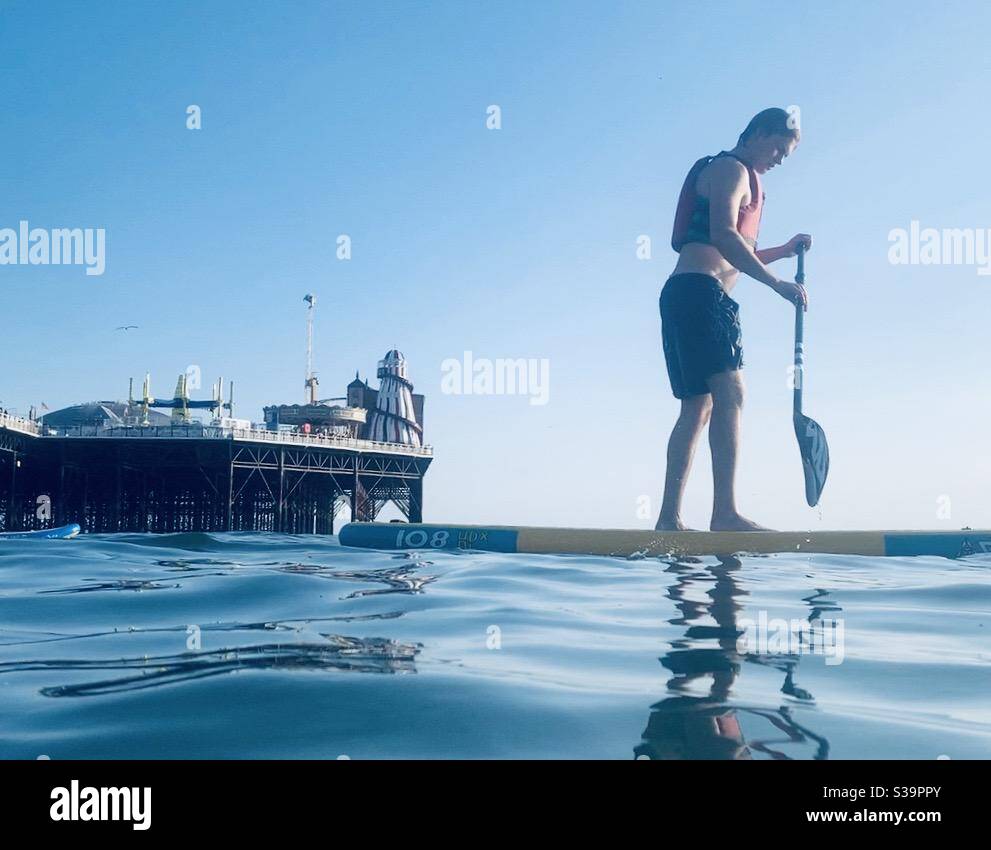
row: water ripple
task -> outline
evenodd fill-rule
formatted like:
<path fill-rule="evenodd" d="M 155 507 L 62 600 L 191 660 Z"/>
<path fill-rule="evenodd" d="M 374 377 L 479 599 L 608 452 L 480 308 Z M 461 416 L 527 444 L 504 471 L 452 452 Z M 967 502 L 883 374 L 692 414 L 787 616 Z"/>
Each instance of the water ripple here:
<path fill-rule="evenodd" d="M 11 541 L 0 550 L 0 755 L 19 758 L 156 757 L 469 757 L 714 758 L 769 759 L 991 757 L 991 718 L 985 697 L 991 688 L 991 558 L 932 559 L 799 556 L 621 559 L 465 552 L 384 553 L 342 549 L 334 539 L 265 534 L 92 535 L 61 545 Z M 759 624 L 778 632 L 779 647 L 750 641 Z M 841 658 L 823 651 L 842 623 Z"/>

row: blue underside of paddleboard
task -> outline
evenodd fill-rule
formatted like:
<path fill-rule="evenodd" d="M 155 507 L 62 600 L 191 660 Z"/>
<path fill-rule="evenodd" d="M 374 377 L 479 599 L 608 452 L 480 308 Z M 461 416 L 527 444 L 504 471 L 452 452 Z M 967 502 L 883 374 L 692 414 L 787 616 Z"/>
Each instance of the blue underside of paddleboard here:
<path fill-rule="evenodd" d="M 71 524 L 55 528 L 35 531 L 13 532 L 0 533 L 0 539 L 6 540 L 13 539 L 69 539 L 78 535 L 81 531 L 79 524 Z"/>
<path fill-rule="evenodd" d="M 518 531 L 514 529 L 486 528 L 482 527 L 456 528 L 432 527 L 424 529 L 402 523 L 392 523 L 387 526 L 377 525 L 349 524 L 340 530 L 339 539 L 340 545 L 379 549 L 463 549 L 510 553 L 517 552 Z"/>
<path fill-rule="evenodd" d="M 985 534 L 969 534 L 960 531 L 959 533 L 907 534 L 888 534 L 884 535 L 885 556 L 911 556 L 928 555 L 952 558 L 965 557 L 969 555 L 991 552 L 991 538 Z"/>

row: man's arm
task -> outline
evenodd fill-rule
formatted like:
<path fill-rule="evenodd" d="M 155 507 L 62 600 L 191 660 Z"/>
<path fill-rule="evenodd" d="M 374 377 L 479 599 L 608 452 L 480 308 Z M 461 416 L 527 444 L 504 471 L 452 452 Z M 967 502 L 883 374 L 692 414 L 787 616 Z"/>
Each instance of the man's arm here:
<path fill-rule="evenodd" d="M 786 251 L 787 246 L 783 245 L 764 249 L 759 249 L 755 251 L 756 255 L 765 266 L 792 255 Z"/>
<path fill-rule="evenodd" d="M 812 237 L 808 234 L 796 234 L 786 243 L 780 246 L 756 250 L 755 253 L 763 264 L 768 265 L 779 260 L 796 256 L 798 251 L 798 245 L 801 243 L 805 244 L 807 250 L 812 248 Z"/>
<path fill-rule="evenodd" d="M 709 168 L 710 241 L 725 259 L 741 272 L 767 285 L 780 295 L 790 301 L 806 301 L 804 288 L 788 281 L 782 281 L 775 277 L 738 231 L 736 225 L 740 208 L 749 191 L 749 181 L 747 171 L 743 165 L 728 157 L 715 159 Z"/>
<path fill-rule="evenodd" d="M 768 270 L 737 230 L 737 219 L 744 199 L 749 191 L 749 183 L 746 169 L 738 162 L 728 157 L 722 157 L 713 161 L 708 168 L 709 175 L 710 240 L 728 262 L 745 274 L 771 287 L 777 282 L 777 278 Z"/>

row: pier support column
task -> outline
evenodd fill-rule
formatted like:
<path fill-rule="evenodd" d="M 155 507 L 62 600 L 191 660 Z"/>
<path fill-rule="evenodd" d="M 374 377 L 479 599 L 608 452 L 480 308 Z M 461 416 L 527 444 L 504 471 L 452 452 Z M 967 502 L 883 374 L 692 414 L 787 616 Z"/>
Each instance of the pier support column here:
<path fill-rule="evenodd" d="M 115 455 L 115 473 L 114 496 L 114 503 L 112 511 L 112 531 L 115 533 L 121 531 L 123 489 L 122 482 L 122 470 L 119 446 Z"/>
<path fill-rule="evenodd" d="M 284 529 L 284 477 L 285 473 L 284 466 L 284 450 L 280 447 L 279 451 L 278 472 L 279 477 L 278 502 L 276 513 L 276 531 L 281 533 Z"/>
<path fill-rule="evenodd" d="M 18 530 L 20 526 L 20 509 L 16 494 L 16 489 L 17 479 L 16 472 L 18 460 L 18 452 L 14 451 L 10 455 L 11 461 L 11 469 L 9 485 L 9 493 L 6 522 L 6 531 Z"/>
<path fill-rule="evenodd" d="M 82 514 L 79 523 L 84 530 L 88 530 L 90 525 L 87 520 L 88 516 L 89 500 L 89 472 L 87 469 L 83 474 L 82 503 Z"/>
<path fill-rule="evenodd" d="M 354 460 L 355 465 L 352 486 L 351 503 L 352 521 L 357 522 L 363 522 L 368 521 L 366 500 L 364 491 L 360 479 L 358 465 L 358 457 L 356 456 Z"/>
<path fill-rule="evenodd" d="M 137 530 L 141 532 L 149 532 L 148 518 L 147 479 L 147 472 L 143 470 L 141 477 L 141 487 L 139 507 L 139 518 Z"/>
<path fill-rule="evenodd" d="M 225 529 L 229 532 L 233 530 L 233 492 L 234 478 L 233 455 L 233 439 L 229 444 L 229 454 L 227 468 L 227 482 L 226 507 L 224 521 Z"/>
<path fill-rule="evenodd" d="M 61 443 L 59 453 L 59 474 L 58 493 L 54 513 L 54 524 L 57 526 L 65 525 L 68 521 L 66 517 L 65 502 L 65 450 L 64 443 Z"/>
<path fill-rule="evenodd" d="M 410 514 L 408 518 L 411 523 L 423 523 L 423 481 L 422 477 L 418 477 L 409 482 L 410 498 Z"/>

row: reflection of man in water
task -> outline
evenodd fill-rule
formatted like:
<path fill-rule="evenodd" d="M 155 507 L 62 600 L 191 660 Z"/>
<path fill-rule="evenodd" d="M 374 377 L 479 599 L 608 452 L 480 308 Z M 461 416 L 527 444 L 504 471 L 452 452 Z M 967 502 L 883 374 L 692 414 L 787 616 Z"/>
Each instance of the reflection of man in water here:
<path fill-rule="evenodd" d="M 633 750 L 636 756 L 659 760 L 725 760 L 752 759 L 753 755 L 747 746 L 734 710 L 704 698 L 684 697 L 672 697 L 654 705 L 643 737 L 644 741 Z"/>
<path fill-rule="evenodd" d="M 668 566 L 679 578 L 667 591 L 683 616 L 672 623 L 687 625 L 685 640 L 661 659 L 662 665 L 673 673 L 667 684 L 670 692 L 686 691 L 697 678 L 712 677 L 708 695 L 699 697 L 681 694 L 669 697 L 652 706 L 642 743 L 634 748 L 635 757 L 664 760 L 696 759 L 705 760 L 753 759 L 756 752 L 772 759 L 787 759 L 792 757 L 771 745 L 782 743 L 801 744 L 814 741 L 818 746 L 813 758 L 825 758 L 828 753 L 828 742 L 796 723 L 787 707 L 776 710 L 733 707 L 726 704 L 745 658 L 737 651 L 737 639 L 742 633 L 736 622 L 736 614 L 742 607 L 734 600 L 745 593 L 731 574 L 743 566 L 737 558 L 727 557 L 701 575 L 697 564 L 673 562 Z M 747 741 L 740 724 L 740 716 L 745 714 L 757 718 L 785 734 L 783 738 Z M 784 659 L 786 679 L 783 691 L 793 696 L 811 699 L 811 695 L 794 687 L 792 676 L 797 661 Z M 711 603 L 701 604 L 692 600 L 690 592 L 697 581 L 711 587 L 708 592 Z M 701 639 L 715 639 L 719 648 L 694 648 L 689 644 Z M 707 614 L 715 620 L 716 626 L 690 625 Z"/>

